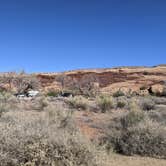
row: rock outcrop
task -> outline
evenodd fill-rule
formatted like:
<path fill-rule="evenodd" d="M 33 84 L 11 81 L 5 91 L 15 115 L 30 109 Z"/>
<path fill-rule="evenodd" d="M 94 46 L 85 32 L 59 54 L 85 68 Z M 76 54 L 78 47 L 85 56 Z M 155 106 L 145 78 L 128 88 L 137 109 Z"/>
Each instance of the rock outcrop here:
<path fill-rule="evenodd" d="M 131 92 L 135 92 L 142 95 L 145 95 L 149 93 L 149 89 L 151 89 L 151 91 L 155 93 L 157 92 L 161 93 L 163 89 L 166 79 L 166 68 L 165 64 L 160 66 L 150 67 L 123 67 L 107 69 L 96 69 L 78 70 L 70 71 L 62 73 L 44 73 L 36 74 L 38 79 L 39 79 L 44 89 L 56 89 L 60 88 L 60 84 L 59 83 L 55 81 L 58 76 L 63 74 L 64 75 L 78 81 L 83 77 L 87 75 L 90 75 L 96 77 L 101 91 L 105 93 L 112 93 L 118 90 L 121 90 L 126 93 Z"/>

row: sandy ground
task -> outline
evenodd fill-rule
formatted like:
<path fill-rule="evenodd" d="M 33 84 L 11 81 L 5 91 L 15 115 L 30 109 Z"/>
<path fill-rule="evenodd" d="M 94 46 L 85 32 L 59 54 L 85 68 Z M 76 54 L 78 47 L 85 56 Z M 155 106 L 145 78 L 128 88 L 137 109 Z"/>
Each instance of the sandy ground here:
<path fill-rule="evenodd" d="M 111 154 L 110 158 L 109 156 L 110 159 L 108 165 L 111 166 L 166 166 L 166 160 L 158 159 L 151 158 L 145 157 L 141 157 L 137 156 L 133 157 L 124 156 L 115 154 Z"/>

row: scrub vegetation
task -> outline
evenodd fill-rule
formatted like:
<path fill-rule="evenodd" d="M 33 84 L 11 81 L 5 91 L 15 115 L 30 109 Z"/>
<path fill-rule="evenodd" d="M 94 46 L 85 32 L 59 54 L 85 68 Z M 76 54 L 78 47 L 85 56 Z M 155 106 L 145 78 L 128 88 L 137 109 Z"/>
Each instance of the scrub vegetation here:
<path fill-rule="evenodd" d="M 101 166 L 112 165 L 116 162 L 118 163 L 125 156 L 133 157 L 133 165 L 135 160 L 133 156 L 150 157 L 149 160 L 154 160 L 158 159 L 158 165 L 165 163 L 166 155 L 166 99 L 164 95 L 160 96 L 150 95 L 145 96 L 133 95 L 126 95 L 120 91 L 110 94 L 104 94 L 99 92 L 94 84 L 89 83 L 97 78 L 87 77 L 81 82 L 79 86 L 72 90 L 71 86 L 65 86 L 65 80 L 62 76 L 58 78 L 63 86 L 61 90 L 48 92 L 44 93 L 40 92 L 38 96 L 20 98 L 14 95 L 14 91 L 8 91 L 4 90 L 0 92 L 0 165 L 5 166 L 74 166 L 82 165 L 83 166 Z M 18 76 L 20 84 L 16 92 L 26 93 L 27 87 L 37 90 L 40 89 L 40 86 L 33 77 L 28 78 L 23 74 Z M 9 82 L 14 78 L 12 77 L 10 81 L 6 77 L 4 80 Z M 118 162 L 116 160 L 117 156 L 121 157 Z M 15 81 L 18 78 L 14 77 Z"/>

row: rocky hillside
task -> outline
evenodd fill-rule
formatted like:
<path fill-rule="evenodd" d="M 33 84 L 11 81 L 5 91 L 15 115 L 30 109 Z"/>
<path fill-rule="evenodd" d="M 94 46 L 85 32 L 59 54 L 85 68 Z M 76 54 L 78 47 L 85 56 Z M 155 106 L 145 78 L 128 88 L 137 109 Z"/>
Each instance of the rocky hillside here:
<path fill-rule="evenodd" d="M 95 69 L 77 70 L 69 71 L 61 73 L 37 73 L 29 75 L 25 73 L 20 73 L 20 74 L 12 72 L 10 73 L 0 73 L 0 90 L 13 90 L 18 93 L 18 89 L 28 90 L 26 89 L 30 88 L 36 88 L 38 83 L 40 83 L 41 91 L 44 92 L 65 88 L 70 85 L 70 87 L 74 85 L 77 86 L 77 84 L 83 84 L 84 87 L 88 86 L 89 83 L 93 83 L 101 92 L 106 93 L 113 93 L 120 90 L 126 93 L 133 93 L 144 95 L 154 92 L 155 93 L 162 93 L 164 87 L 166 87 L 166 65 L 161 65 L 153 67 L 121 67 L 117 68 Z"/>
<path fill-rule="evenodd" d="M 165 83 L 166 85 L 166 65 L 158 65 L 160 66 L 150 67 L 125 67 L 101 69 L 94 69 L 78 70 L 70 71 L 62 73 L 40 73 L 36 74 L 37 78 L 41 81 L 42 87 L 46 90 L 52 89 L 56 89 L 60 88 L 60 84 L 56 81 L 55 82 L 56 78 L 60 75 L 63 75 L 69 77 L 78 81 L 86 76 L 90 75 L 96 78 L 97 78 L 96 81 L 102 92 L 108 93 L 112 93 L 120 89 L 121 90 L 125 92 L 135 92 L 141 94 L 145 94 L 149 93 L 149 91 L 157 92 L 161 92 L 163 89 Z"/>

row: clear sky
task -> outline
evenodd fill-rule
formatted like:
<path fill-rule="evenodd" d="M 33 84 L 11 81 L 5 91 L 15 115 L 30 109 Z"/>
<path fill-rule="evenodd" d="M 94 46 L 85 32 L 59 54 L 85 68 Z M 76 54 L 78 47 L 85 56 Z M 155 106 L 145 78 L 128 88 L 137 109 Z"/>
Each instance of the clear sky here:
<path fill-rule="evenodd" d="M 10 71 L 23 69 L 28 72 L 51 71 L 60 71 L 83 68 L 101 68 L 119 66 L 133 66 L 140 65 L 151 66 L 166 63 L 166 0 L 0 0 L 0 71 Z"/>

